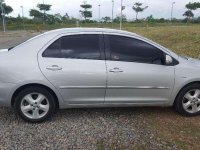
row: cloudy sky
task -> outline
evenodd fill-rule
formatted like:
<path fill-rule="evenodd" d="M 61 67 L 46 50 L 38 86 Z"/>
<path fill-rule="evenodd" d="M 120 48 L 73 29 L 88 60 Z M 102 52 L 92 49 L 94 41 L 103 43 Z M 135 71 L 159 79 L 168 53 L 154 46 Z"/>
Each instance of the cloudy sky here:
<path fill-rule="evenodd" d="M 133 10 L 132 9 L 133 4 L 138 1 L 143 3 L 145 7 L 146 6 L 150 7 L 141 14 L 139 14 L 139 18 L 145 18 L 150 15 L 152 14 L 155 18 L 170 18 L 171 8 L 172 2 L 175 2 L 174 9 L 174 17 L 179 18 L 183 18 L 182 14 L 183 14 L 186 9 L 185 8 L 185 4 L 186 4 L 191 1 L 199 1 L 200 3 L 200 0 L 123 0 L 123 5 L 127 7 L 124 11 L 125 16 L 126 15 L 128 19 L 133 19 L 135 18 L 135 14 Z M 80 4 L 84 1 L 82 0 L 44 0 L 44 2 L 52 5 L 51 11 L 49 13 L 53 14 L 58 13 L 62 14 L 63 16 L 66 12 L 67 13 L 71 16 L 78 18 L 80 18 L 79 9 L 80 11 Z M 36 8 L 37 3 L 43 3 L 43 0 L 5 0 L 5 2 L 14 8 L 14 10 L 11 15 L 16 17 L 19 13 L 21 16 L 21 10 L 20 6 L 24 6 L 24 13 L 27 18 L 29 15 L 29 10 L 33 8 Z M 93 19 L 97 19 L 98 17 L 98 6 L 100 3 L 101 7 L 101 17 L 107 16 L 111 16 L 112 5 L 111 0 L 87 0 L 87 2 L 93 5 L 92 11 L 93 13 Z M 114 12 L 115 16 L 120 13 L 120 0 L 113 0 L 115 1 Z M 200 16 L 200 10 L 194 12 L 196 16 Z"/>

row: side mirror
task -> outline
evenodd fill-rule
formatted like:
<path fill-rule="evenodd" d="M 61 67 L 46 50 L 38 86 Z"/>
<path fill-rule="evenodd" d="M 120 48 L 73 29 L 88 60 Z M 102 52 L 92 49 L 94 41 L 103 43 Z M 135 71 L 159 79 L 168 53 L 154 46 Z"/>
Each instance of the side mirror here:
<path fill-rule="evenodd" d="M 167 55 L 165 57 L 165 64 L 168 65 L 172 64 L 173 62 L 173 60 L 171 56 Z"/>

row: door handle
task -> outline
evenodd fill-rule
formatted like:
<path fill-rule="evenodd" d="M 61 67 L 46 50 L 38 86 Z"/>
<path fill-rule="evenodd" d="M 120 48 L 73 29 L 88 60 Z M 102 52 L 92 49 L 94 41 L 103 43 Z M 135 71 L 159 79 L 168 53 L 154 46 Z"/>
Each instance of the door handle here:
<path fill-rule="evenodd" d="M 47 70 L 55 71 L 62 70 L 62 67 L 60 67 L 57 65 L 53 65 L 49 67 L 46 67 Z"/>
<path fill-rule="evenodd" d="M 110 69 L 109 72 L 116 73 L 120 73 L 124 71 L 120 69 L 116 67 L 117 68 Z"/>

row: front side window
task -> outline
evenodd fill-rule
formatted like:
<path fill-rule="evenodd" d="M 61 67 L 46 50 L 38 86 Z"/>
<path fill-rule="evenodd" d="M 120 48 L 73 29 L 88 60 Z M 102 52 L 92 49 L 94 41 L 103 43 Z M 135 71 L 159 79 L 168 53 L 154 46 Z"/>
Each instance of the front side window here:
<path fill-rule="evenodd" d="M 51 57 L 56 58 L 54 57 L 61 58 L 80 59 L 95 59 L 99 60 L 101 58 L 100 47 L 100 40 L 99 35 L 88 34 L 82 35 L 73 35 L 65 36 L 59 39 L 49 46 L 43 54 L 43 57 Z"/>
<path fill-rule="evenodd" d="M 164 54 L 162 51 L 155 47 L 147 43 L 140 40 L 128 37 L 111 35 L 108 35 L 109 42 L 111 55 L 111 60 L 119 61 L 136 62 L 140 63 L 159 64 L 164 64 Z"/>

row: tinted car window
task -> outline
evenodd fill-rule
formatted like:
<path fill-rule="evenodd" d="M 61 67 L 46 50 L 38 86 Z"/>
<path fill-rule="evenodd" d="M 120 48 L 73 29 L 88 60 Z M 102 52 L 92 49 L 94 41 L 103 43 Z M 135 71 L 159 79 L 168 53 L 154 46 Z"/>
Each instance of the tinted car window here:
<path fill-rule="evenodd" d="M 61 57 L 60 44 L 60 39 L 57 40 L 50 45 L 45 51 L 42 56 L 44 57 L 59 58 Z"/>
<path fill-rule="evenodd" d="M 63 57 L 66 58 L 86 59 L 100 59 L 100 54 L 99 35 L 70 35 L 72 36 L 68 36 L 62 37 L 61 44 L 61 52 Z"/>
<path fill-rule="evenodd" d="M 101 58 L 100 47 L 100 40 L 99 35 L 94 35 L 87 34 L 83 35 L 73 35 L 65 36 L 57 40 L 48 47 L 45 51 L 42 56 L 44 57 L 59 58 L 86 59 L 99 59 Z"/>
<path fill-rule="evenodd" d="M 162 51 L 155 47 L 147 43 L 140 40 L 135 39 L 127 37 L 121 36 L 108 35 L 109 41 L 110 43 L 111 59 L 116 61 L 120 61 L 137 62 L 142 63 L 159 64 L 163 64 L 164 60 L 164 55 Z"/>

